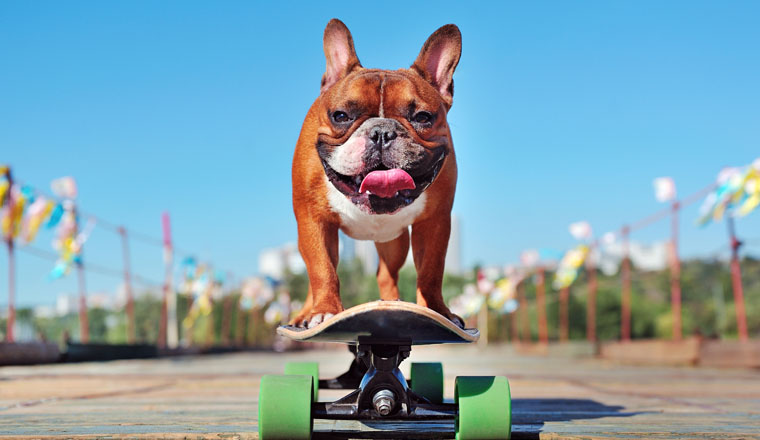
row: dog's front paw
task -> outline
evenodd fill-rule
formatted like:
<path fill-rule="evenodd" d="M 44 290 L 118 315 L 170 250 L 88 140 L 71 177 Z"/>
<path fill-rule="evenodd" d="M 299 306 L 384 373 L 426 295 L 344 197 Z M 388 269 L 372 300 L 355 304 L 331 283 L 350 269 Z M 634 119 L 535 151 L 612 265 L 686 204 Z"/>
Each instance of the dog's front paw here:
<path fill-rule="evenodd" d="M 317 326 L 328 320 L 335 315 L 331 313 L 319 313 L 314 315 L 313 315 L 306 325 L 306 328 L 312 328 Z"/>
<path fill-rule="evenodd" d="M 429 307 L 433 310 L 439 313 L 449 319 L 449 320 L 463 330 L 465 328 L 464 319 L 453 313 L 445 306 L 441 306 L 439 307 Z"/>
<path fill-rule="evenodd" d="M 319 311 L 315 308 L 309 313 L 299 317 L 292 325 L 302 328 L 307 328 L 307 329 L 315 327 L 321 324 L 337 314 L 342 310 L 342 308 L 329 311 Z"/>
<path fill-rule="evenodd" d="M 463 329 L 465 328 L 464 320 L 456 314 L 451 313 L 447 316 L 450 321 L 451 321 L 460 328 Z"/>

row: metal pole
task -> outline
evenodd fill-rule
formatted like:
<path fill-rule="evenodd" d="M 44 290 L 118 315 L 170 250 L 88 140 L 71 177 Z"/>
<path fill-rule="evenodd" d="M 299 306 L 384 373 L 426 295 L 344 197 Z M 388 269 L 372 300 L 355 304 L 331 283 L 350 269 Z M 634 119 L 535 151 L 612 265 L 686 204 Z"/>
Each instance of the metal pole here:
<path fill-rule="evenodd" d="M 741 268 L 738 253 L 742 243 L 736 238 L 734 221 L 733 216 L 727 214 L 727 225 L 729 234 L 732 253 L 731 260 L 731 273 L 736 315 L 738 336 L 740 341 L 744 343 L 748 341 L 748 333 L 746 319 L 746 314 L 744 300 L 743 287 L 741 277 Z"/>
<path fill-rule="evenodd" d="M 529 319 L 528 314 L 528 303 L 525 294 L 523 281 L 518 285 L 517 289 L 519 304 L 519 320 L 521 325 L 521 329 L 519 338 L 521 343 L 526 343 L 531 341 L 531 336 Z"/>
<path fill-rule="evenodd" d="M 232 301 L 231 292 L 228 288 L 226 296 L 224 295 L 222 315 L 222 323 L 220 339 L 222 344 L 226 346 L 230 345 L 231 338 L 230 331 L 231 323 Z M 233 275 L 229 270 L 226 274 L 227 279 L 226 285 L 231 286 L 232 285 Z"/>
<path fill-rule="evenodd" d="M 621 270 L 622 286 L 621 311 L 621 337 L 622 341 L 626 342 L 630 341 L 631 335 L 631 312 L 630 308 L 631 298 L 631 275 L 630 258 L 629 254 L 630 250 L 629 238 L 630 228 L 625 225 L 620 232 L 623 238 L 623 257 Z"/>
<path fill-rule="evenodd" d="M 682 339 L 682 306 L 680 276 L 680 262 L 678 248 L 678 212 L 680 208 L 680 204 L 677 200 L 672 203 L 671 231 L 672 229 L 671 248 L 671 291 L 672 323 L 673 327 L 672 332 L 673 338 L 676 342 Z"/>
<path fill-rule="evenodd" d="M 80 337 L 81 343 L 85 344 L 89 342 L 89 332 L 86 297 L 85 275 L 83 262 L 81 260 L 76 264 L 77 268 L 79 289 L 79 310 L 80 332 Z"/>
<path fill-rule="evenodd" d="M 129 252 L 127 232 L 124 227 L 119 227 L 118 231 L 121 237 L 123 256 L 124 281 L 126 297 L 127 332 L 127 341 L 130 345 L 135 343 L 135 330 L 134 307 L 134 301 L 131 283 L 130 264 L 130 256 Z"/>
<path fill-rule="evenodd" d="M 244 324 L 244 312 L 239 299 L 237 306 L 237 316 L 235 332 L 235 336 L 236 346 L 241 347 L 243 346 L 245 341 Z"/>
<path fill-rule="evenodd" d="M 537 295 L 537 307 L 539 334 L 539 342 L 543 344 L 548 344 L 548 331 L 546 315 L 545 283 L 545 270 L 543 266 L 539 266 L 537 274 L 536 297 Z"/>
<path fill-rule="evenodd" d="M 80 341 L 85 344 L 89 342 L 89 329 L 87 312 L 86 289 L 85 276 L 83 258 L 83 249 L 80 248 L 78 258 L 76 264 L 78 276 L 79 292 L 79 310 L 80 332 Z M 78 216 L 77 208 L 74 204 L 73 210 L 73 214 L 76 219 Z M 79 232 L 78 223 L 74 233 L 75 238 Z"/>
<path fill-rule="evenodd" d="M 8 316 L 6 331 L 5 341 L 10 343 L 14 342 L 15 308 L 15 292 L 16 288 L 15 277 L 15 251 L 13 237 L 13 232 L 14 225 L 12 224 L 7 238 L 6 236 L 6 243 L 8 255 L 8 285 L 9 289 Z M 4 167 L 4 176 L 8 184 L 8 191 L 0 201 L 0 207 L 7 204 L 10 218 L 14 217 L 11 195 L 13 184 L 13 179 L 10 167 Z"/>
<path fill-rule="evenodd" d="M 258 311 L 256 307 L 252 307 L 249 312 L 248 329 L 247 327 L 248 333 L 246 340 L 246 346 L 255 346 L 257 338 L 256 335 L 258 319 L 257 320 Z"/>
<path fill-rule="evenodd" d="M 8 254 L 9 286 L 9 292 L 8 315 L 6 334 L 5 341 L 10 343 L 14 342 L 15 307 L 15 260 L 14 243 L 12 238 L 8 238 L 6 242 Z"/>
<path fill-rule="evenodd" d="M 230 346 L 230 316 L 232 305 L 232 298 L 228 295 L 224 297 L 223 304 L 223 315 L 222 322 L 221 333 L 220 337 L 222 345 L 226 346 Z"/>
<path fill-rule="evenodd" d="M 588 287 L 589 289 L 587 303 L 587 328 L 586 330 L 587 340 L 592 343 L 596 341 L 596 300 L 598 284 L 597 286 L 596 268 L 592 256 L 593 246 L 589 251 L 589 255 L 586 262 L 586 268 L 588 276 Z"/>
<path fill-rule="evenodd" d="M 488 344 L 489 335 L 488 326 L 488 307 L 487 302 L 485 299 L 477 316 L 478 328 L 480 331 L 480 337 L 477 344 L 480 349 L 485 348 Z"/>
<path fill-rule="evenodd" d="M 517 345 L 519 342 L 518 326 L 517 317 L 519 316 L 517 312 L 513 312 L 508 315 L 509 319 L 510 327 L 510 331 L 509 329 L 512 344 Z"/>
<path fill-rule="evenodd" d="M 172 282 L 173 268 L 173 250 L 171 234 L 170 218 L 168 212 L 162 213 L 162 225 L 164 248 L 165 280 L 163 288 L 162 311 L 161 322 L 159 334 L 159 347 L 177 348 L 178 344 L 178 332 L 176 310 L 176 296 L 173 290 Z"/>
<path fill-rule="evenodd" d="M 568 308 L 569 294 L 569 287 L 563 287 L 559 293 L 559 304 L 560 308 L 559 315 L 559 337 L 560 341 L 565 342 L 568 340 L 569 334 L 569 312 Z"/>
<path fill-rule="evenodd" d="M 209 347 L 214 344 L 215 330 L 214 303 L 213 294 L 216 287 L 215 273 L 212 266 L 208 265 L 209 282 L 205 294 L 207 296 L 210 306 L 210 311 L 206 320 L 206 329 L 205 346 Z"/>

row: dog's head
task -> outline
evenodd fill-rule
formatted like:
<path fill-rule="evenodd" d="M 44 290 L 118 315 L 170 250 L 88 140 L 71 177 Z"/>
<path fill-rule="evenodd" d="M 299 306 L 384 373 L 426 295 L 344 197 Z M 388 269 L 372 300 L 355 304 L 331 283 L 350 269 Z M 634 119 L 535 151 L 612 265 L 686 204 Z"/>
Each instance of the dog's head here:
<path fill-rule="evenodd" d="M 327 62 L 318 104 L 319 129 L 316 147 L 328 179 L 337 189 L 365 212 L 376 214 L 391 214 L 410 204 L 435 180 L 447 157 L 453 151 L 446 117 L 453 98 L 453 74 L 461 55 L 461 34 L 455 25 L 444 25 L 429 37 L 411 68 L 393 71 L 363 68 L 356 55 L 351 34 L 341 21 L 334 19 L 327 24 L 324 36 L 324 49 Z"/>

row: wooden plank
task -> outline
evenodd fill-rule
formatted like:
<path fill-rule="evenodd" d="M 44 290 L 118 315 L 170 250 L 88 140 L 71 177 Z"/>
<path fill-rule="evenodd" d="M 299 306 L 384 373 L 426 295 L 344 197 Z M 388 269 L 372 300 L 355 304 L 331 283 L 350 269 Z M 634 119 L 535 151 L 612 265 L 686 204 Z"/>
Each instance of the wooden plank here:
<path fill-rule="evenodd" d="M 760 368 L 760 341 L 754 340 L 745 342 L 734 341 L 704 340 L 701 345 L 699 361 L 700 365 L 716 367 L 723 367 Z"/>
<path fill-rule="evenodd" d="M 70 438 L 125 439 L 163 438 L 168 439 L 257 439 L 258 387 L 262 374 L 280 373 L 286 361 L 318 361 L 324 378 L 340 374 L 352 359 L 346 348 L 335 345 L 338 349 L 281 353 L 263 352 L 179 358 L 0 368 L 0 438 L 41 438 L 59 440 Z M 445 377 L 445 398 L 451 402 L 456 375 L 507 375 L 510 379 L 513 401 L 513 439 L 565 439 L 695 438 L 702 439 L 760 438 L 760 372 L 756 370 L 617 365 L 603 359 L 556 356 L 550 353 L 543 356 L 518 355 L 509 345 L 480 350 L 474 345 L 416 346 L 401 368 L 408 375 L 409 362 L 443 361 Z M 316 421 L 317 437 L 332 434 L 334 429 L 379 435 L 376 423 Z M 429 425 L 438 438 L 448 436 L 454 427 L 442 422 Z M 339 399 L 345 392 L 338 390 L 321 390 L 321 400 Z"/>
<path fill-rule="evenodd" d="M 666 365 L 697 365 L 700 355 L 700 337 L 691 337 L 680 341 L 660 340 L 643 340 L 602 343 L 600 350 L 600 356 L 606 359 L 618 362 L 623 362 L 639 364 Z"/>

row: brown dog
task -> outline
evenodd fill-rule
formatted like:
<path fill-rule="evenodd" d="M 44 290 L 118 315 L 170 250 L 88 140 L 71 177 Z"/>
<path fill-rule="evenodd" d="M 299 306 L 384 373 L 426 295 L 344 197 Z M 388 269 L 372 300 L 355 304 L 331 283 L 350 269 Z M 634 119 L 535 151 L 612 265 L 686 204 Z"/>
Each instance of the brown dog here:
<path fill-rule="evenodd" d="M 462 320 L 450 312 L 443 300 L 441 290 L 445 258 L 450 232 L 450 214 L 454 198 L 457 174 L 454 151 L 447 119 L 453 96 L 453 74 L 461 55 L 461 34 L 455 25 L 444 25 L 429 37 L 411 68 L 394 71 L 363 68 L 356 55 L 351 34 L 341 20 L 333 19 L 327 25 L 324 35 L 326 71 L 322 79 L 321 94 L 308 111 L 296 147 L 292 169 L 293 203 L 298 226 L 298 246 L 306 265 L 310 284 L 304 307 L 291 324 L 312 327 L 342 311 L 337 272 L 339 228 L 355 239 L 375 241 L 379 257 L 377 277 L 381 300 L 399 300 L 398 273 L 407 256 L 411 238 L 414 261 L 417 272 L 417 303 L 439 312 L 461 326 Z"/>

